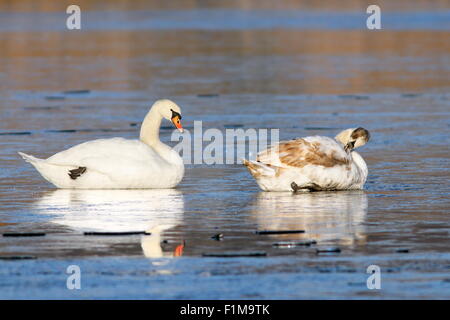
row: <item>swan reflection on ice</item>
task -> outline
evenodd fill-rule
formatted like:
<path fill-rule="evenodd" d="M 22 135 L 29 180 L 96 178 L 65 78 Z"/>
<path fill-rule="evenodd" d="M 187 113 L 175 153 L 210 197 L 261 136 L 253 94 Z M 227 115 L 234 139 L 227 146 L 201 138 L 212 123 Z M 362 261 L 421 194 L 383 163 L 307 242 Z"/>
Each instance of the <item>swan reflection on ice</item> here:
<path fill-rule="evenodd" d="M 141 245 L 145 256 L 152 258 L 171 256 L 178 256 L 182 254 L 182 246 L 178 246 L 175 252 L 163 252 L 161 245 L 161 233 L 182 223 L 184 209 L 184 202 L 182 192 L 172 189 L 128 190 L 73 190 L 59 189 L 43 195 L 35 204 L 37 212 L 51 216 L 50 222 L 68 227 L 74 231 L 83 232 L 91 231 L 98 232 L 117 232 L 146 231 L 152 234 L 147 236 L 142 236 Z"/>
<path fill-rule="evenodd" d="M 259 193 L 252 209 L 252 217 L 256 222 L 259 230 L 292 230 L 297 229 L 306 230 L 304 234 L 288 234 L 273 236 L 279 239 L 313 239 L 322 244 L 333 240 L 344 245 L 352 245 L 356 243 L 365 243 L 366 239 L 364 222 L 366 217 L 368 205 L 367 197 L 364 191 L 340 191 L 338 192 L 318 192 L 294 194 L 290 193 L 264 192 Z"/>

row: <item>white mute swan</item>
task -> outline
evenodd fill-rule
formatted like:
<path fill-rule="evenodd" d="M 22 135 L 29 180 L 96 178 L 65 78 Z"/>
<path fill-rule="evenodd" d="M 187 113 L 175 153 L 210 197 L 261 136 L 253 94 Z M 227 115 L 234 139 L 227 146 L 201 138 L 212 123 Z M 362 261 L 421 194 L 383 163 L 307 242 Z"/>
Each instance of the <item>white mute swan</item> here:
<path fill-rule="evenodd" d="M 101 139 L 89 141 L 60 152 L 44 160 L 19 152 L 24 159 L 33 165 L 44 178 L 59 188 L 72 189 L 138 189 L 161 188 L 173 188 L 182 180 L 184 173 L 184 166 L 183 161 L 179 154 L 159 140 L 159 131 L 162 118 L 172 121 L 178 130 L 183 131 L 180 121 L 181 117 L 181 111 L 178 105 L 166 98 L 155 102 L 142 123 L 139 140 L 132 140 L 121 138 Z"/>
<path fill-rule="evenodd" d="M 348 129 L 341 132 L 333 139 L 321 136 L 311 136 L 282 142 L 263 151 L 258 154 L 256 161 L 243 160 L 243 163 L 248 169 L 263 191 L 308 191 L 362 189 L 367 178 L 368 172 L 367 165 L 361 156 L 353 150 L 363 145 L 369 141 L 370 135 L 366 129 L 360 127 L 355 129 Z"/>

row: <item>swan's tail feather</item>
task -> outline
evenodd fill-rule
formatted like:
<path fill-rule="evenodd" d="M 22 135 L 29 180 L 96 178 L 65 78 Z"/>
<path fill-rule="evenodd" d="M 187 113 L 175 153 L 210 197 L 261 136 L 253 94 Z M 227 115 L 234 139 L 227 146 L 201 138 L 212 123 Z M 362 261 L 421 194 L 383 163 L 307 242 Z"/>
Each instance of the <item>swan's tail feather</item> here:
<path fill-rule="evenodd" d="M 50 164 L 44 159 L 40 159 L 30 155 L 21 152 L 17 152 L 24 160 L 32 165 L 42 176 L 44 178 L 51 183 L 58 187 L 59 187 L 58 180 L 58 176 L 60 175 L 60 171 L 55 169 L 57 166 Z"/>
<path fill-rule="evenodd" d="M 276 171 L 272 166 L 255 161 L 243 159 L 242 161 L 244 165 L 245 165 L 252 175 L 253 177 L 257 178 L 263 176 L 274 176 L 276 173 Z"/>
<path fill-rule="evenodd" d="M 45 159 L 40 159 L 30 155 L 20 152 L 17 153 L 24 159 L 24 160 L 32 165 L 35 169 L 39 171 L 39 173 L 45 177 L 44 172 L 41 171 L 46 168 L 48 166 Z"/>
<path fill-rule="evenodd" d="M 27 154 L 20 152 L 17 153 L 25 160 L 25 161 L 33 164 L 43 161 L 43 160 Z"/>

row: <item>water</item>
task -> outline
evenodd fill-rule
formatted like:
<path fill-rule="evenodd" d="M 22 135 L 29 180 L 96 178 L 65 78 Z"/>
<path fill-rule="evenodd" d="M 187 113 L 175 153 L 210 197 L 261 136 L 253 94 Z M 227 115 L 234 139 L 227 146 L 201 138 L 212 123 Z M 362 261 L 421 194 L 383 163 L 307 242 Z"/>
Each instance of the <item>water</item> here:
<path fill-rule="evenodd" d="M 139 3 L 127 10 L 102 3 L 87 13 L 83 31 L 64 31 L 65 10 L 50 2 L 36 13 L 10 8 L 2 11 L 15 11 L 11 22 L 0 22 L 0 118 L 0 232 L 47 232 L 44 238 L 0 238 L 0 257 L 31 256 L 29 260 L 0 260 L 0 298 L 65 298 L 239 299 L 366 298 L 450 298 L 449 211 L 449 55 L 448 7 L 393 11 L 387 15 L 385 29 L 376 33 L 358 27 L 358 7 L 327 15 L 335 8 L 308 8 L 290 12 L 291 2 L 286 1 L 281 11 L 270 15 L 265 8 L 169 8 L 165 11 Z M 203 120 L 203 128 L 280 128 L 280 139 L 319 134 L 333 137 L 339 130 L 362 125 L 371 132 L 372 140 L 360 150 L 370 169 L 365 191 L 326 192 L 295 195 L 288 193 L 261 193 L 243 165 L 187 165 L 185 180 L 174 190 L 146 190 L 86 191 L 55 190 L 15 153 L 19 150 L 43 158 L 83 141 L 117 136 L 137 138 L 140 122 L 155 99 L 169 97 L 182 107 L 184 126 L 192 130 L 194 120 Z M 66 290 L 66 268 L 73 263 L 82 269 L 82 290 Z M 382 290 L 368 290 L 366 268 L 373 263 L 382 267 Z M 151 236 L 84 236 L 83 231 L 127 231 L 152 230 Z M 267 257 L 207 258 L 203 254 L 231 252 L 265 252 Z M 318 244 L 293 248 L 274 248 L 276 241 L 315 239 Z M 305 234 L 277 235 L 256 235 L 256 229 L 305 229 Z M 339 247 L 342 253 L 317 255 L 316 247 Z M 171 129 L 162 129 L 161 138 L 170 145 Z M 183 257 L 174 257 L 174 250 L 185 241 Z M 210 238 L 219 232 L 225 236 L 221 242 Z M 70 93 L 66 90 L 89 90 Z"/>

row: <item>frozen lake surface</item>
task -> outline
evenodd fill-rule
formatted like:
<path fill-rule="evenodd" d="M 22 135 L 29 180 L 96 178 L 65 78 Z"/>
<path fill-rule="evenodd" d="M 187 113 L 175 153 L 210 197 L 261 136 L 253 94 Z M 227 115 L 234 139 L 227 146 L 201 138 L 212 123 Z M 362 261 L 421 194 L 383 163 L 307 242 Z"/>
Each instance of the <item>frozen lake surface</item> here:
<path fill-rule="evenodd" d="M 365 31 L 365 16 L 352 11 L 333 14 L 326 23 L 322 12 L 284 10 L 273 15 L 249 10 L 202 9 L 161 12 L 148 7 L 144 13 L 123 10 L 110 13 L 95 8 L 86 15 L 86 30 L 64 31 L 65 8 L 51 7 L 38 14 L 17 11 L 12 23 L 0 22 L 0 155 L 0 232 L 45 232 L 45 237 L 0 237 L 0 298 L 30 299 L 115 298 L 136 299 L 229 299 L 450 298 L 449 207 L 450 78 L 449 41 L 448 9 L 388 14 L 387 28 L 379 32 Z M 279 128 L 281 140 L 310 135 L 334 136 L 342 129 L 361 126 L 371 131 L 371 141 L 360 150 L 370 169 L 365 191 L 324 192 L 305 194 L 263 193 L 242 165 L 187 165 L 185 178 L 175 190 L 56 190 L 16 154 L 18 150 L 44 158 L 73 145 L 92 139 L 113 137 L 138 138 L 139 125 L 154 100 L 169 97 L 183 108 L 183 126 L 192 131 L 194 121 L 203 120 L 203 128 L 243 128 Z M 66 289 L 67 266 L 80 265 L 82 290 Z M 368 290 L 366 285 L 368 265 L 381 267 L 381 290 Z M 85 231 L 111 232 L 151 230 L 151 235 L 108 236 L 86 236 Z M 316 240 L 316 244 L 286 249 L 273 244 L 290 240 Z M 256 230 L 303 229 L 305 234 L 257 235 Z M 236 253 L 265 253 L 260 257 L 207 257 L 203 256 Z M 166 122 L 160 137 L 169 144 L 172 130 Z M 340 253 L 316 254 L 321 247 L 339 247 Z M 183 257 L 174 257 L 174 250 L 185 241 Z M 178 22 L 178 27 L 168 27 L 163 17 Z M 210 238 L 222 232 L 222 242 Z M 34 17 L 34 28 L 27 16 Z"/>

